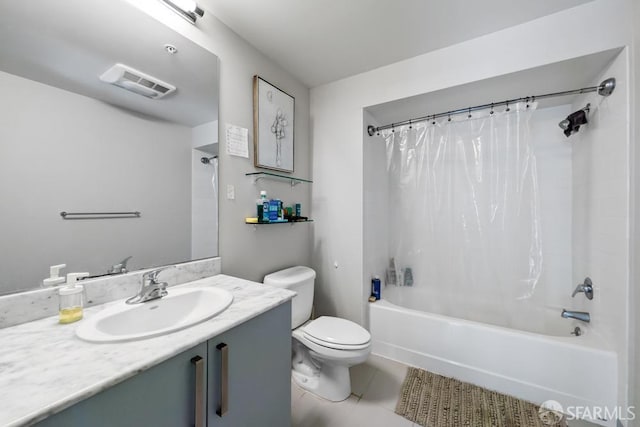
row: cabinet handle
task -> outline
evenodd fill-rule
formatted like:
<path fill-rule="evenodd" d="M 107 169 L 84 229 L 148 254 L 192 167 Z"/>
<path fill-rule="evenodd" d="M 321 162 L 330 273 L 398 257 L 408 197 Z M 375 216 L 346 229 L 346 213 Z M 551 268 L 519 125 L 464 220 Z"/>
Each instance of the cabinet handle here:
<path fill-rule="evenodd" d="M 216 346 L 216 350 L 220 351 L 221 357 L 221 369 L 220 392 L 220 404 L 218 410 L 216 411 L 217 415 L 221 417 L 227 413 L 228 407 L 228 345 L 224 343 L 221 343 Z"/>
<path fill-rule="evenodd" d="M 205 365 L 203 357 L 196 356 L 191 359 L 191 363 L 195 366 L 195 418 L 194 416 L 195 423 L 195 427 L 205 427 L 204 417 L 203 416 L 204 380 L 204 367 Z"/>

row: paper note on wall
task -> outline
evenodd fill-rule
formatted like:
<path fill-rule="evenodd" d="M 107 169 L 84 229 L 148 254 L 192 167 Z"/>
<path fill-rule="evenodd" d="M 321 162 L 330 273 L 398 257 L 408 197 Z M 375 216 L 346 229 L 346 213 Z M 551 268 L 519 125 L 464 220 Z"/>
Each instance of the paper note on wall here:
<path fill-rule="evenodd" d="M 227 154 L 247 158 L 249 157 L 248 148 L 248 129 L 226 123 L 226 146 Z"/>

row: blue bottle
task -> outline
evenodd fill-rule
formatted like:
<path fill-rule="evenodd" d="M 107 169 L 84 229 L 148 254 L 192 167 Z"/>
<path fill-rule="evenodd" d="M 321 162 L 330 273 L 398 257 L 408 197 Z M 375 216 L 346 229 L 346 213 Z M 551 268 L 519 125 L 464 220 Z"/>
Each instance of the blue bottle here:
<path fill-rule="evenodd" d="M 379 300 L 381 295 L 381 282 L 379 277 L 378 276 L 374 276 L 372 280 L 372 296 L 374 296 L 376 300 Z"/>
<path fill-rule="evenodd" d="M 269 215 L 269 221 L 276 221 L 278 220 L 278 216 L 279 200 L 275 199 L 271 199 L 269 203 L 269 210 L 268 208 Z"/>

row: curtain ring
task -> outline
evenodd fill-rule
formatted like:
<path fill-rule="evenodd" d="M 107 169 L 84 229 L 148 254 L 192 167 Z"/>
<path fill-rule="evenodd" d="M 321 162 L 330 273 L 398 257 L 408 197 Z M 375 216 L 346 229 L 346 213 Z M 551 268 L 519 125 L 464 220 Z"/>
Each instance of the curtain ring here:
<path fill-rule="evenodd" d="M 448 122 L 451 122 L 451 114 L 448 114 Z"/>
<path fill-rule="evenodd" d="M 493 115 L 494 113 L 494 105 L 492 102 L 491 105 L 490 115 Z"/>
<path fill-rule="evenodd" d="M 527 97 L 526 100 L 526 107 L 527 109 L 531 106 L 529 104 L 530 102 L 530 97 Z"/>
<path fill-rule="evenodd" d="M 433 114 L 432 121 L 433 119 L 432 124 L 435 125 L 436 125 L 436 116 L 434 115 Z"/>
<path fill-rule="evenodd" d="M 468 118 L 471 118 L 472 117 L 471 112 L 471 108 L 469 108 L 468 111 Z"/>
<path fill-rule="evenodd" d="M 409 120 L 409 129 L 412 129 L 412 120 Z"/>
<path fill-rule="evenodd" d="M 508 112 L 510 111 L 509 104 L 508 100 L 507 102 L 506 100 L 506 110 L 504 111 Z"/>

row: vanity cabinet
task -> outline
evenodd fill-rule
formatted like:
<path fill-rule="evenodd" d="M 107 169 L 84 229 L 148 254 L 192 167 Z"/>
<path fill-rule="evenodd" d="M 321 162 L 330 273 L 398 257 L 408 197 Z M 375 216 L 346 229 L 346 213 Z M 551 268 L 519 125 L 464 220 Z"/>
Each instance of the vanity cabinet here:
<path fill-rule="evenodd" d="M 193 426 L 195 421 L 195 391 L 196 378 L 194 366 L 190 359 L 198 357 L 207 357 L 207 343 L 202 343 L 166 361 L 74 405 L 69 408 L 38 423 L 37 427 L 78 427 L 151 426 Z"/>
<path fill-rule="evenodd" d="M 135 427 L 146 426 L 165 427 L 214 427 L 231 426 L 235 427 L 272 426 L 286 427 L 290 425 L 291 302 L 287 302 L 274 308 L 133 377 L 105 390 L 39 422 L 38 427 Z M 196 403 L 198 385 L 200 390 L 200 404 Z"/>
<path fill-rule="evenodd" d="M 285 427 L 290 425 L 291 376 L 291 303 L 288 302 L 209 341 L 208 350 L 208 427 L 259 427 L 270 426 Z"/>

